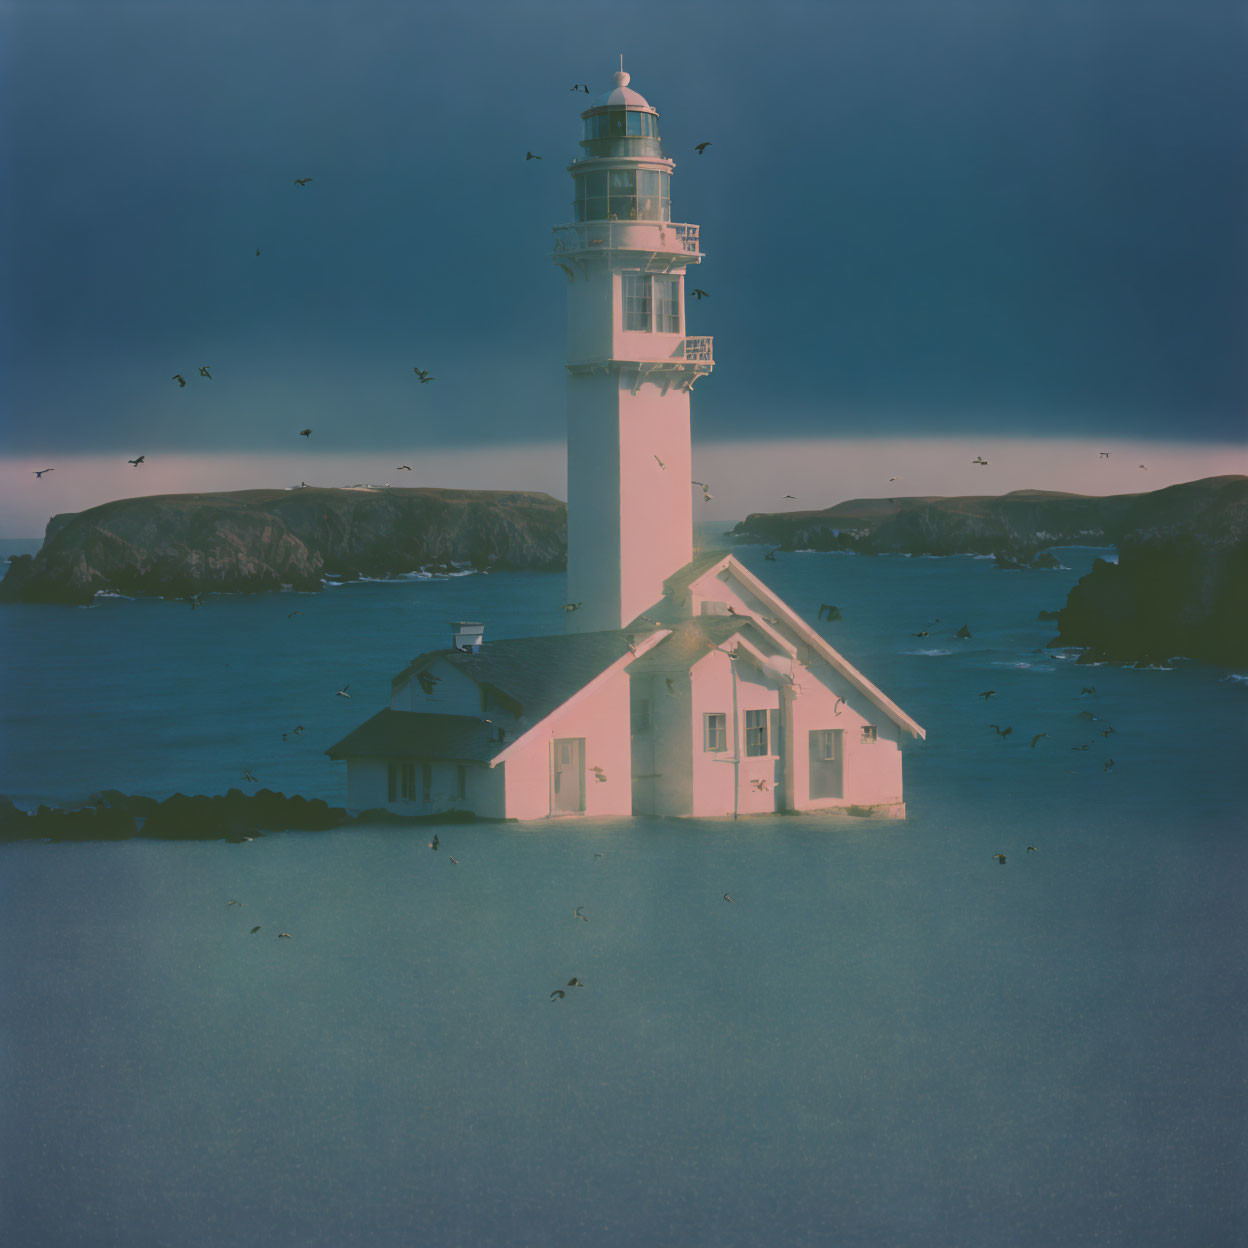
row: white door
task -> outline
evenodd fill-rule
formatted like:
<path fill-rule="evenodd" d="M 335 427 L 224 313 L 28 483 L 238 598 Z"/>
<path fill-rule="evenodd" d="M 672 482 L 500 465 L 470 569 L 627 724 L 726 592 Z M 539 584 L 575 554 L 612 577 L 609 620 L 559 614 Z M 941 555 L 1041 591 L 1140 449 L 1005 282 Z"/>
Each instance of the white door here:
<path fill-rule="evenodd" d="M 584 738 L 579 738 L 555 739 L 552 744 L 552 810 L 556 813 L 571 813 L 584 811 Z"/>
<path fill-rule="evenodd" d="M 843 794 L 843 730 L 822 729 L 809 731 L 809 796 L 811 800 L 823 798 L 841 798 Z"/>

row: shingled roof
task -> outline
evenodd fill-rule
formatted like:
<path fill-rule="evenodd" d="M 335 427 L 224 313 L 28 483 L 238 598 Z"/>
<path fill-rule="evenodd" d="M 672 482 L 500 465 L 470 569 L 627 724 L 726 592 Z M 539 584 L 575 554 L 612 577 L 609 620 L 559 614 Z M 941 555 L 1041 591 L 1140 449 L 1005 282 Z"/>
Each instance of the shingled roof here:
<path fill-rule="evenodd" d="M 398 711 L 386 707 L 325 752 L 331 759 L 340 760 L 353 756 L 408 758 L 434 760 L 487 762 L 507 744 L 496 740 L 497 733 L 493 726 L 476 717 Z"/>
<path fill-rule="evenodd" d="M 532 724 L 552 712 L 629 651 L 633 633 L 623 630 L 486 641 L 476 655 L 452 649 L 429 652 L 418 657 L 391 682 L 394 687 L 441 659 L 451 664 L 477 684 L 489 687 L 517 705 L 517 716 Z"/>

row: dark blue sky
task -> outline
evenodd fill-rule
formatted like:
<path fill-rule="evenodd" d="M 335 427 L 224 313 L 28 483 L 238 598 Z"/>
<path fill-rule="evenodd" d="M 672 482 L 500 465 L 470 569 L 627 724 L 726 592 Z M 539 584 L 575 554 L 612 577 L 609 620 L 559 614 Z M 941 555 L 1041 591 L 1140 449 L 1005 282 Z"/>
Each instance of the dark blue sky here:
<path fill-rule="evenodd" d="M 715 335 L 718 371 L 694 396 L 698 438 L 994 433 L 1242 439 L 1248 407 L 1248 84 L 1243 7 L 1206 2 L 750 3 L 277 3 L 19 0 L 5 9 L 5 444 L 9 453 L 227 451 L 284 447 L 310 424 L 322 450 L 562 438 L 565 278 L 549 261 L 552 225 L 566 220 L 581 106 L 572 82 L 605 90 L 621 49 L 635 86 L 661 111 L 665 146 L 676 159 L 673 218 L 701 223 L 707 259 L 696 279 L 712 296 L 690 310 L 688 331 Z M 438 383 L 418 386 L 412 365 L 431 368 Z"/>

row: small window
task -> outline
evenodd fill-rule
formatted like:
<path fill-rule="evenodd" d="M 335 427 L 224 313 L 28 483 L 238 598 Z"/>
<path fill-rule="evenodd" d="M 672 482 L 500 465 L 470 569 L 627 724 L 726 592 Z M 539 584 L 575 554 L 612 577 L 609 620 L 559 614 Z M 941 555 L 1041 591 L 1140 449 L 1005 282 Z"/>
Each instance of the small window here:
<path fill-rule="evenodd" d="M 704 717 L 704 750 L 708 752 L 718 752 L 726 750 L 726 713 L 706 713 Z"/>
<path fill-rule="evenodd" d="M 456 796 L 457 800 L 466 800 L 467 792 L 468 767 L 462 763 L 457 766 L 457 781 Z"/>
<path fill-rule="evenodd" d="M 632 703 L 631 712 L 631 734 L 635 736 L 650 730 L 651 726 L 651 705 L 649 699 L 638 699 Z"/>
<path fill-rule="evenodd" d="M 877 727 L 872 725 L 864 725 L 861 730 L 861 744 L 875 744 L 878 738 Z"/>
<path fill-rule="evenodd" d="M 663 276 L 653 278 L 655 331 L 661 333 L 680 333 L 679 278 Z"/>
<path fill-rule="evenodd" d="M 826 762 L 837 761 L 837 730 L 819 730 L 817 734 L 817 758 Z"/>
<path fill-rule="evenodd" d="M 754 710 L 745 712 L 745 722 L 746 756 L 765 756 L 768 752 L 768 715 L 766 710 Z"/>
<path fill-rule="evenodd" d="M 649 332 L 651 328 L 651 285 L 649 275 L 637 273 L 623 273 L 622 278 L 622 297 L 623 327 L 626 332 Z"/>
<path fill-rule="evenodd" d="M 422 801 L 425 804 L 430 803 L 432 794 L 432 764 L 426 763 L 421 765 Z M 414 790 L 414 765 L 411 769 L 413 773 L 412 778 L 412 786 Z"/>

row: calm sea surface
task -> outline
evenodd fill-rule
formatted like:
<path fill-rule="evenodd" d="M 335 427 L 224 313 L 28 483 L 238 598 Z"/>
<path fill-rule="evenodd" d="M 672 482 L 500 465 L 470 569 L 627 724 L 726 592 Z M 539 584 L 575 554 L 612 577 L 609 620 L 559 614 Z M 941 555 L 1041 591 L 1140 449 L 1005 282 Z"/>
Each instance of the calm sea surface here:
<path fill-rule="evenodd" d="M 845 615 L 824 634 L 929 731 L 907 749 L 905 823 L 792 817 L 734 822 L 635 820 L 443 827 L 435 854 L 429 829 L 270 834 L 249 843 L 20 844 L 0 847 L 1 1241 L 24 1248 L 96 1246 L 805 1245 L 919 1246 L 1236 1245 L 1248 1242 L 1248 1147 L 1245 1142 L 1248 680 L 1189 662 L 1164 671 L 1081 666 L 1043 647 L 1055 630 L 1036 613 L 1059 605 L 1098 552 L 1061 550 L 1064 572 L 999 573 L 989 561 L 765 553 L 747 546 L 737 553 L 808 619 L 827 601 Z M 419 651 L 447 644 L 451 619 L 484 619 L 487 639 L 561 631 L 562 576 L 499 574 L 438 581 L 352 584 L 315 594 L 209 599 L 194 613 L 183 603 L 100 599 L 92 608 L 4 607 L 0 789 L 24 804 L 79 801 L 104 786 L 156 796 L 242 787 L 246 767 L 267 787 L 343 801 L 346 772 L 321 752 L 386 702 L 389 677 Z"/>

